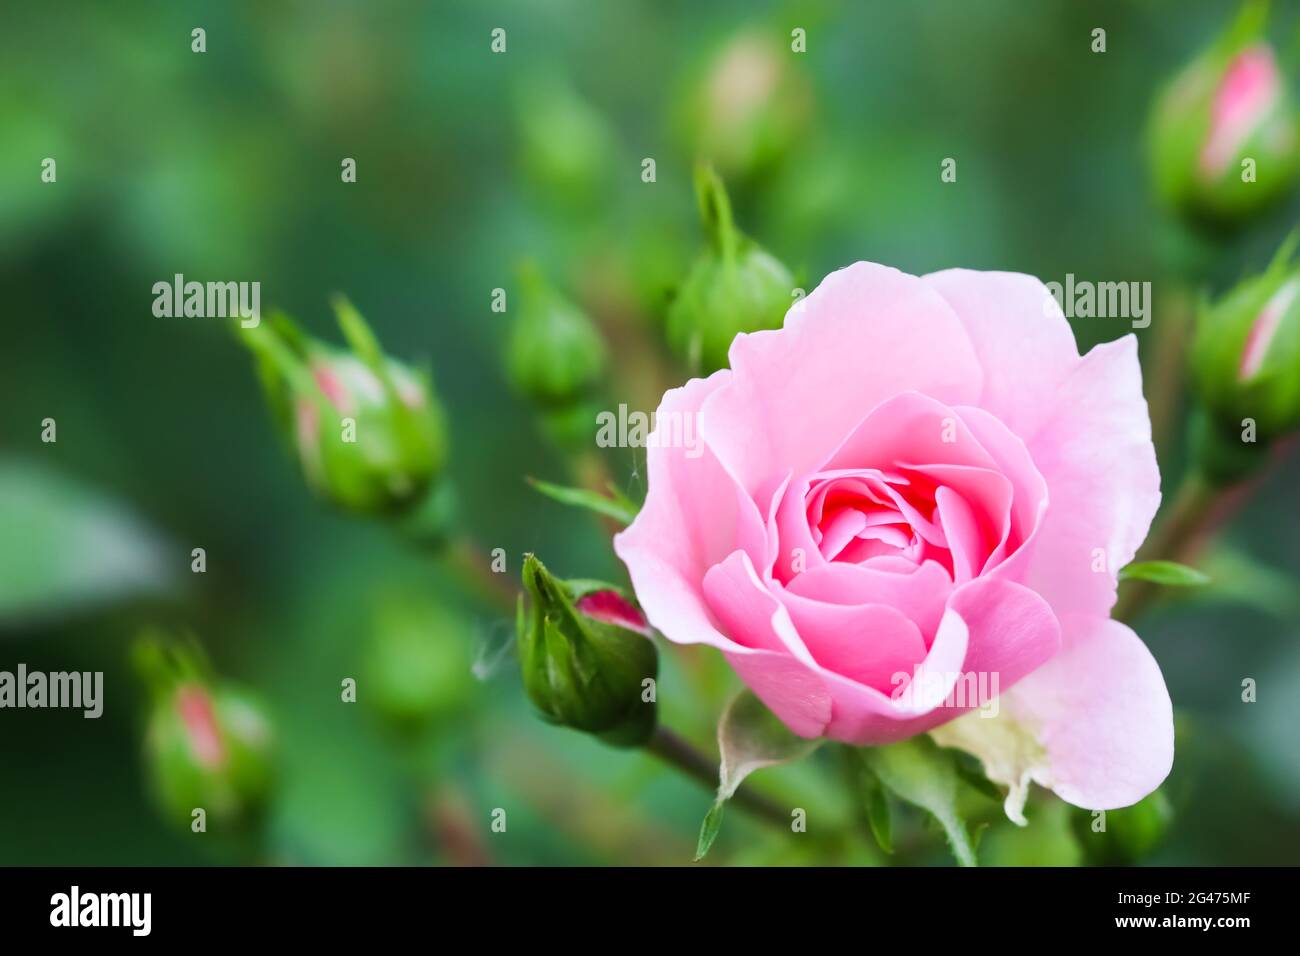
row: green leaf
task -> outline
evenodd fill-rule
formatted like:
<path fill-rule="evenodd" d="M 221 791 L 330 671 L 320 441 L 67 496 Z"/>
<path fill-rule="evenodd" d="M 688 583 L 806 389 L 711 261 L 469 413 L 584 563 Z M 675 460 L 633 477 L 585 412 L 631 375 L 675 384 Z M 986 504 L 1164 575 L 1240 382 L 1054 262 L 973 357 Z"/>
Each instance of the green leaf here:
<path fill-rule="evenodd" d="M 801 738 L 789 730 L 751 691 L 743 690 L 735 696 L 724 711 L 718 726 L 718 742 L 721 755 L 719 797 L 724 800 L 729 799 L 748 775 L 762 768 L 782 764 L 802 757 L 816 749 L 819 741 Z"/>
<path fill-rule="evenodd" d="M 163 593 L 176 581 L 178 568 L 188 568 L 189 551 L 177 551 L 168 557 L 168 545 L 141 520 L 112 498 L 36 463 L 0 460 L 0 547 L 0 628 L 62 616 L 81 607 L 102 606 L 143 595 Z"/>
<path fill-rule="evenodd" d="M 341 294 L 335 294 L 330 300 L 341 330 L 346 340 L 361 361 L 377 373 L 382 373 L 386 365 L 386 360 L 379 342 L 369 325 L 348 299 Z"/>
<path fill-rule="evenodd" d="M 865 822 L 879 848 L 887 854 L 893 854 L 892 825 L 892 812 L 887 791 L 866 761 L 864 752 L 856 748 L 846 746 L 842 749 L 851 797 L 861 801 L 860 821 Z"/>
<path fill-rule="evenodd" d="M 868 765 L 884 786 L 901 799 L 928 811 L 943 828 L 955 858 L 962 866 L 976 866 L 976 859 L 967 829 L 957 810 L 958 775 L 951 754 L 941 749 L 927 737 L 923 735 L 892 745 L 869 749 L 863 753 Z"/>
<path fill-rule="evenodd" d="M 794 734 L 749 690 L 743 690 L 735 696 L 724 710 L 718 725 L 718 742 L 720 757 L 718 797 L 702 824 L 696 859 L 700 860 L 712 844 L 720 827 L 723 806 L 734 794 L 746 777 L 757 770 L 798 759 L 813 751 L 821 742 L 802 738 Z"/>
<path fill-rule="evenodd" d="M 872 833 L 881 849 L 888 854 L 893 854 L 892 829 L 892 815 L 887 794 L 878 781 L 870 789 L 867 805 L 867 818 Z"/>
<path fill-rule="evenodd" d="M 694 862 L 698 862 L 708 853 L 720 829 L 725 802 L 720 800 L 715 802 L 704 818 L 700 830 Z"/>
<path fill-rule="evenodd" d="M 527 481 L 537 491 L 563 504 L 587 509 L 611 518 L 627 526 L 636 518 L 637 508 L 624 497 L 609 497 L 584 489 L 558 485 L 529 477 Z"/>
<path fill-rule="evenodd" d="M 1209 576 L 1193 568 L 1173 561 L 1158 560 L 1131 563 L 1120 570 L 1119 575 L 1120 580 L 1142 580 L 1166 586 L 1197 587 L 1211 583 Z"/>

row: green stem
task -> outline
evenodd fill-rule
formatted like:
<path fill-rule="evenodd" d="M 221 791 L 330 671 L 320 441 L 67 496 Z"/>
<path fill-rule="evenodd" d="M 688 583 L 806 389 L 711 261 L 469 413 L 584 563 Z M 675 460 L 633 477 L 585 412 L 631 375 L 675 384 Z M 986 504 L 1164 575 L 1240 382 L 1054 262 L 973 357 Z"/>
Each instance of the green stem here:
<path fill-rule="evenodd" d="M 446 563 L 460 581 L 486 602 L 512 616 L 515 611 L 519 592 L 513 579 L 504 572 L 494 572 L 491 567 L 491 560 L 468 535 L 462 534 L 447 542 L 443 556 Z"/>
<path fill-rule="evenodd" d="M 703 163 L 696 166 L 695 181 L 698 202 L 702 219 L 713 243 L 721 257 L 730 263 L 735 260 L 738 242 L 730 202 L 721 179 L 711 165 Z"/>
<path fill-rule="evenodd" d="M 1164 461 L 1175 442 L 1175 428 L 1181 416 L 1188 341 L 1193 319 L 1193 305 L 1189 293 L 1180 285 L 1174 285 L 1167 297 L 1170 304 L 1162 308 L 1159 320 L 1152 331 L 1152 361 L 1148 376 L 1149 409 L 1154 443 L 1160 460 Z"/>
<path fill-rule="evenodd" d="M 1137 553 L 1135 561 L 1166 560 L 1191 563 L 1211 536 L 1244 502 L 1255 482 L 1242 481 L 1226 486 L 1213 484 L 1196 471 L 1192 471 L 1183 480 L 1169 507 L 1160 517 L 1153 532 Z M 1124 589 L 1112 612 L 1114 619 L 1130 622 L 1149 606 L 1159 593 L 1158 586 L 1146 580 L 1132 580 L 1124 583 Z"/>

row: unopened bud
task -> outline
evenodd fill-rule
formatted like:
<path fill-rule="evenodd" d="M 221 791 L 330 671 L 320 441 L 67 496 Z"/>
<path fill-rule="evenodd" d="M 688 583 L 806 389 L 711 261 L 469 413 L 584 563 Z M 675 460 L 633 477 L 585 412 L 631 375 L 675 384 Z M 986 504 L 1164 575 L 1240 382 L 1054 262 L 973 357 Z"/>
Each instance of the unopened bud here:
<path fill-rule="evenodd" d="M 247 833 L 257 826 L 270 794 L 273 779 L 271 726 L 260 704 L 248 692 L 206 677 L 195 655 L 145 641 L 137 649 L 137 660 L 143 663 L 151 698 L 145 741 L 146 764 L 151 787 L 166 818 L 180 827 L 193 828 L 198 810 L 203 810 L 204 826 L 228 835 Z"/>
<path fill-rule="evenodd" d="M 1262 37 L 1267 4 L 1248 2 L 1230 30 L 1177 76 L 1158 99 L 1151 120 L 1151 156 L 1156 186 L 1166 202 L 1191 218 L 1219 223 L 1238 222 L 1273 204 L 1290 189 L 1300 168 L 1300 124 L 1272 50 Z"/>
<path fill-rule="evenodd" d="M 1291 260 L 1297 239 L 1288 241 L 1265 272 L 1242 282 L 1217 302 L 1201 308 L 1191 351 L 1191 361 L 1195 391 L 1215 427 L 1235 440 L 1265 444 L 1300 427 L 1300 266 Z"/>
<path fill-rule="evenodd" d="M 655 704 L 652 690 L 657 671 L 657 653 L 643 614 L 629 599 L 611 586 L 579 581 L 566 582 L 553 577 L 535 556 L 528 555 L 522 572 L 529 602 L 527 609 L 521 595 L 517 623 L 518 646 L 524 684 L 530 699 L 547 721 L 598 735 L 611 744 L 632 747 L 646 742 L 655 727 Z"/>
<path fill-rule="evenodd" d="M 534 263 L 525 263 L 520 269 L 522 303 L 511 325 L 506 354 L 507 375 L 518 391 L 545 408 L 567 407 L 587 396 L 603 376 L 607 358 L 606 348 L 598 330 L 584 312 L 554 289 Z"/>
<path fill-rule="evenodd" d="M 706 375 L 727 365 L 730 345 L 737 334 L 780 327 L 790 306 L 796 281 L 784 265 L 735 228 L 725 187 L 711 167 L 701 164 L 696 171 L 696 190 L 701 214 L 710 240 L 698 257 L 667 313 L 667 335 L 671 347 L 686 360 L 693 373 Z"/>
<path fill-rule="evenodd" d="M 432 391 L 430 378 L 383 354 L 375 337 L 353 305 L 339 296 L 332 303 L 351 351 L 335 348 L 304 335 L 287 317 L 277 316 L 255 328 L 241 330 L 242 337 L 258 357 L 260 374 L 269 403 L 299 460 L 306 481 L 316 494 L 347 510 L 367 514 L 403 512 L 422 500 L 446 462 L 447 446 L 445 416 Z"/>

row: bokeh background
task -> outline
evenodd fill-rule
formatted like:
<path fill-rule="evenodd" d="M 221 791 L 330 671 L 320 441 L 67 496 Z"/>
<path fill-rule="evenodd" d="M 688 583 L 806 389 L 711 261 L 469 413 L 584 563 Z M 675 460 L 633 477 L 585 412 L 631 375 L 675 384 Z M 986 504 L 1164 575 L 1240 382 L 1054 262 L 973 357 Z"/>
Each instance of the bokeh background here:
<path fill-rule="evenodd" d="M 696 157 L 711 155 L 729 184 L 739 225 L 808 281 L 860 258 L 920 273 L 956 266 L 1154 284 L 1155 320 L 1139 334 L 1148 371 L 1160 360 L 1162 312 L 1263 266 L 1298 216 L 1295 201 L 1246 235 L 1217 241 L 1191 238 L 1154 205 L 1142 145 L 1154 90 L 1225 23 L 1231 4 L 1164 2 L 771 2 L 86 3 L 5 4 L 0 16 L 0 520 L 0 669 L 104 670 L 105 715 L 85 721 L 79 711 L 0 711 L 0 864 L 147 864 L 686 863 L 710 795 L 652 760 L 537 721 L 519 687 L 506 616 L 467 591 L 440 561 L 378 524 L 338 513 L 312 499 L 276 439 L 248 358 L 220 319 L 154 318 L 151 285 L 170 278 L 261 281 L 264 307 L 282 306 L 312 332 L 332 337 L 328 295 L 345 291 L 394 355 L 428 361 L 450 421 L 456 522 L 486 548 L 505 548 L 512 581 L 527 550 L 564 575 L 624 580 L 599 522 L 530 491 L 525 475 L 566 480 L 566 463 L 504 380 L 501 356 L 507 316 L 489 310 L 492 288 L 513 289 L 518 261 L 531 257 L 606 330 L 616 361 L 607 401 L 643 408 L 673 368 L 656 334 L 666 295 L 702 242 L 690 177 Z M 1296 457 L 1274 471 L 1209 555 L 1215 586 L 1146 615 L 1137 626 L 1162 666 L 1179 716 L 1179 750 L 1165 793 L 1172 822 L 1141 863 L 1295 864 L 1300 843 L 1300 629 Z M 258 694 L 275 728 L 277 785 L 263 840 L 253 855 L 164 823 L 148 794 L 141 760 L 145 697 L 129 663 L 129 642 L 146 626 L 193 630 L 221 676 Z M 339 680 L 373 673 L 386 628 L 432 635 L 445 676 L 440 701 L 417 731 L 391 727 L 361 681 L 356 705 L 340 703 Z M 992 823 L 980 847 L 982 862 L 1078 863 L 1095 859 L 1067 810 L 1038 793 L 1025 834 L 998 824 L 997 803 L 973 795 L 972 817 Z M 710 653 L 666 649 L 659 686 L 662 718 L 708 749 L 717 713 L 734 680 Z M 867 842 L 815 843 L 772 834 L 732 812 L 709 863 L 884 862 Z M 820 756 L 755 778 L 829 828 L 854 814 L 832 760 Z M 634 497 L 644 472 L 637 452 L 612 449 L 604 465 Z M 1177 407 L 1160 450 L 1167 489 L 1185 465 Z M 1282 5 L 1278 36 L 1284 70 L 1298 77 L 1295 11 Z M 1083 347 L 1127 333 L 1122 319 L 1076 319 Z M 753 143 L 725 124 L 756 97 L 766 131 Z M 908 819 L 921 862 L 947 862 L 941 839 Z M 942 158 L 958 159 L 958 183 L 939 182 Z M 1241 678 L 1258 680 L 1258 703 L 1240 703 Z M 42 158 L 57 158 L 58 183 L 40 182 Z M 207 573 L 190 573 L 191 548 L 207 549 Z M 507 53 L 489 51 L 492 28 L 507 29 Z M 357 159 L 358 182 L 340 182 L 342 158 Z M 807 30 L 807 53 L 790 53 L 792 28 Z M 1090 52 L 1093 27 L 1107 29 L 1107 53 Z M 190 52 L 193 27 L 207 30 L 207 53 Z M 57 444 L 39 441 L 44 418 L 57 420 Z M 723 114 L 700 92 L 723 82 Z M 506 834 L 488 828 L 496 807 L 509 812 Z M 641 181 L 642 158 L 656 159 L 657 182 Z"/>

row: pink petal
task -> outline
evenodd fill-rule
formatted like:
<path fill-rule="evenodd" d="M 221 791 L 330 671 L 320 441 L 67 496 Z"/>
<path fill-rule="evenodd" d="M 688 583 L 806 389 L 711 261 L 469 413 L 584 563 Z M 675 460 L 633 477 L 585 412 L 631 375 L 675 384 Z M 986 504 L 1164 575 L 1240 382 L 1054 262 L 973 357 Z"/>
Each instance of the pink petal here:
<path fill-rule="evenodd" d="M 1250 379 L 1258 373 L 1262 367 L 1270 345 L 1281 325 L 1282 320 L 1300 293 L 1300 277 L 1286 283 L 1275 292 L 1262 309 L 1249 330 L 1240 361 L 1238 378 L 1243 381 Z"/>
<path fill-rule="evenodd" d="M 786 591 L 782 600 L 803 643 L 820 665 L 857 682 L 890 694 L 899 683 L 894 679 L 900 672 L 909 676 L 927 655 L 927 647 L 916 624 L 895 608 L 882 604 L 836 605 L 804 598 Z"/>
<path fill-rule="evenodd" d="M 823 675 L 834 702 L 833 719 L 827 730 L 829 736 L 858 745 L 874 745 L 896 741 L 947 722 L 972 707 L 981 706 L 992 693 L 1004 693 L 1057 654 L 1061 644 L 1060 625 L 1047 603 L 1022 585 L 982 577 L 954 592 L 927 657 L 914 679 L 922 690 L 916 697 L 906 694 L 882 705 L 878 692 L 835 675 Z"/>
<path fill-rule="evenodd" d="M 943 295 L 967 331 L 982 370 L 983 387 L 978 400 L 964 403 L 984 408 L 1016 435 L 1030 434 L 1049 411 L 1055 391 L 1080 361 L 1072 329 L 1060 308 L 1043 283 L 1035 277 L 1016 273 L 975 271 L 955 269 L 926 275 L 922 281 Z"/>
<path fill-rule="evenodd" d="M 1204 179 L 1212 180 L 1222 175 L 1276 103 L 1282 91 L 1282 83 L 1271 49 L 1264 44 L 1242 51 L 1231 61 L 1216 91 L 1211 109 L 1210 128 L 1199 158 L 1199 172 Z"/>
<path fill-rule="evenodd" d="M 730 358 L 734 376 L 705 401 L 700 420 L 700 435 L 751 494 L 777 469 L 807 475 L 849 432 L 867 410 L 902 391 L 917 390 L 946 403 L 970 403 L 979 394 L 981 371 L 961 323 L 938 294 L 916 277 L 875 264 L 857 263 L 830 275 L 787 314 L 785 328 L 737 336 L 731 347 Z"/>
<path fill-rule="evenodd" d="M 831 716 L 832 703 L 823 682 L 817 674 L 790 657 L 766 652 L 746 654 L 726 653 L 725 657 L 741 679 L 790 730 L 801 737 L 812 738 L 823 736 Z"/>
<path fill-rule="evenodd" d="M 631 526 L 614 537 L 614 551 L 626 563 L 637 597 L 650 623 L 670 640 L 680 643 L 705 643 L 720 647 L 732 647 L 732 642 L 719 633 L 704 604 L 701 586 L 707 570 L 733 552 L 740 541 L 762 546 L 767 536 L 764 522 L 752 500 L 735 483 L 706 446 L 692 450 L 651 441 L 647 450 L 647 476 L 649 492 L 644 506 Z M 671 427 L 672 416 L 695 414 L 706 397 L 725 384 L 731 373 L 722 369 L 705 380 L 694 380 L 665 394 L 656 416 L 656 430 Z"/>
<path fill-rule="evenodd" d="M 977 518 L 971 506 L 964 498 L 947 487 L 939 487 L 936 492 L 937 510 L 945 530 L 953 563 L 954 583 L 960 585 L 972 580 L 980 570 L 989 550 L 983 546 Z"/>
<path fill-rule="evenodd" d="M 1004 556 L 1004 563 L 995 568 L 990 567 L 988 573 L 1010 580 L 1020 580 L 1031 554 L 1037 530 L 1049 505 L 1048 487 L 1045 480 L 1034 463 L 1023 441 L 1011 432 L 997 419 L 982 409 L 962 405 L 956 409 L 975 438 L 996 462 L 997 471 L 1008 478 L 1015 490 L 1011 510 L 1012 532 L 1017 543 L 1014 553 L 1009 550 Z"/>
<path fill-rule="evenodd" d="M 857 423 L 844 439 L 832 446 L 834 450 L 818 469 L 822 471 L 851 468 L 876 468 L 887 471 L 903 463 L 918 465 L 935 463 L 964 464 L 987 468 L 995 467 L 995 462 L 975 439 L 962 419 L 950 406 L 918 392 L 908 391 L 894 396 L 876 406 Z"/>
<path fill-rule="evenodd" d="M 1116 598 L 1117 571 L 1131 560 L 1146 535 L 1160 501 L 1160 478 L 1152 443 L 1146 403 L 1142 395 L 1136 338 L 1131 336 L 1095 347 L 1056 392 L 1054 409 L 1035 435 L 1026 438 L 1030 453 L 1046 481 L 1052 502 L 1042 520 L 1024 581 L 1046 598 L 1058 614 L 1078 611 L 1106 617 Z M 1103 570 L 1093 570 L 1100 548 Z"/>
<path fill-rule="evenodd" d="M 786 588 L 786 593 L 808 600 L 835 605 L 883 604 L 897 609 L 917 625 L 928 645 L 937 630 L 953 585 L 947 571 L 935 561 L 926 561 L 904 573 L 876 570 L 843 563 L 830 563 L 810 570 L 791 581 Z"/>
<path fill-rule="evenodd" d="M 830 717 L 831 701 L 816 667 L 796 634 L 786 609 L 765 589 L 746 554 L 738 550 L 709 571 L 704 580 L 704 588 L 710 608 L 724 633 L 730 635 L 735 643 L 726 657 L 740 677 L 768 707 L 795 733 L 807 737 L 821 736 Z"/>
<path fill-rule="evenodd" d="M 650 629 L 642 613 L 614 589 L 587 593 L 575 603 L 575 609 L 582 614 L 608 624 L 636 631 L 649 636 Z"/>
<path fill-rule="evenodd" d="M 800 644 L 789 644 L 777 631 L 773 621 L 774 615 L 784 615 L 784 609 L 768 591 L 758 577 L 748 556 L 743 551 L 737 551 L 710 569 L 703 578 L 703 591 L 707 605 L 722 631 L 736 644 L 755 649 L 779 651 L 785 653 L 802 648 Z M 783 633 L 788 636 L 790 628 Z"/>
<path fill-rule="evenodd" d="M 1048 771 L 1035 777 L 1071 804 L 1089 809 L 1109 809 L 1131 805 L 1152 792 L 1164 780 L 1172 766 L 1174 737 L 1171 701 L 1158 665 L 1140 638 L 1124 624 L 1106 618 L 1077 615 L 1063 618 L 1064 647 L 1058 656 L 1019 683 L 1004 700 L 1010 714 L 1035 729 L 1037 738 L 1046 750 Z"/>
<path fill-rule="evenodd" d="M 203 687 L 186 685 L 177 691 L 175 705 L 184 726 L 192 755 L 199 764 L 208 768 L 220 767 L 225 762 L 226 752 L 217 723 L 213 702 L 209 693 Z"/>

